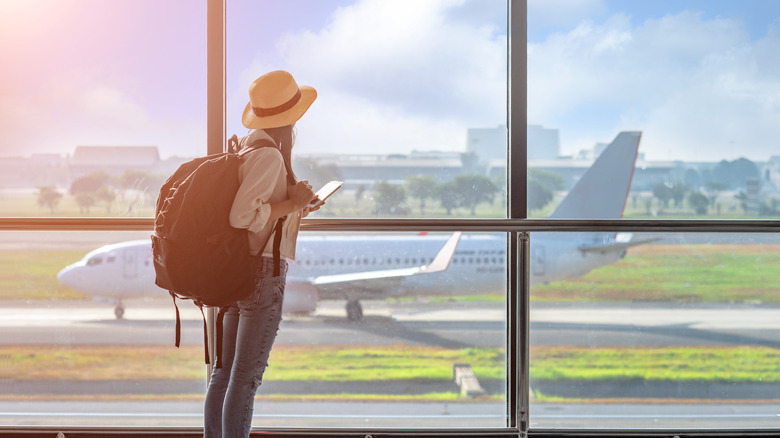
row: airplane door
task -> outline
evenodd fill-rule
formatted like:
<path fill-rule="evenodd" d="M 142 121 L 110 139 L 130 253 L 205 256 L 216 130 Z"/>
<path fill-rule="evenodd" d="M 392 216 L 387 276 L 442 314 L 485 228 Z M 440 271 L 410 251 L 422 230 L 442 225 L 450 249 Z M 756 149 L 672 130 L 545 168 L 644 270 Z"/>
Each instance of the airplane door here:
<path fill-rule="evenodd" d="M 131 250 L 127 250 L 123 252 L 123 276 L 126 278 L 134 278 L 138 276 L 139 267 L 138 264 L 140 259 L 137 252 Z"/>
<path fill-rule="evenodd" d="M 532 263 L 531 270 L 532 275 L 537 276 L 544 276 L 546 273 L 546 262 L 545 249 L 542 245 L 538 245 L 533 248 L 531 256 Z"/>

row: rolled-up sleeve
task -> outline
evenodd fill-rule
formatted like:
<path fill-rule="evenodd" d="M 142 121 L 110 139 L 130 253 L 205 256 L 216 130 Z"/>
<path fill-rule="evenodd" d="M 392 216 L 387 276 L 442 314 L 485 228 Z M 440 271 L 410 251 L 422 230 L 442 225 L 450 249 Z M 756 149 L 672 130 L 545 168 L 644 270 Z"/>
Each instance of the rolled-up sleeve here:
<path fill-rule="evenodd" d="M 245 228 L 252 232 L 259 232 L 267 223 L 271 213 L 270 199 L 284 169 L 283 159 L 279 153 L 268 153 L 264 149 L 249 154 L 243 159 L 247 160 L 241 165 L 240 172 L 241 183 L 231 208 L 230 217 L 230 225 L 237 228 Z"/>

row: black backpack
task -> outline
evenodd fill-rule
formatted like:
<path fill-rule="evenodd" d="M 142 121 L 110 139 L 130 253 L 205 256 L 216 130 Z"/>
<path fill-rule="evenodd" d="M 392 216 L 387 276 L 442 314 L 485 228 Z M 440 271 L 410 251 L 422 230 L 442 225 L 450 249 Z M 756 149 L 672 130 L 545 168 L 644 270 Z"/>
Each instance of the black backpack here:
<path fill-rule="evenodd" d="M 226 307 L 249 296 L 253 289 L 255 260 L 249 253 L 247 230 L 232 227 L 229 222 L 229 214 L 240 183 L 238 170 L 243 154 L 253 149 L 264 147 L 275 147 L 274 143 L 264 140 L 254 143 L 239 153 L 237 149 L 237 136 L 230 138 L 230 152 L 197 158 L 181 165 L 165 182 L 157 199 L 152 248 L 157 285 L 171 293 L 176 310 L 175 346 L 180 347 L 181 323 L 176 298 L 192 300 L 201 310 L 204 316 L 204 341 L 206 345 L 205 362 L 209 363 L 207 328 L 202 306 L 219 307 L 217 326 L 217 355 L 216 367 L 221 368 L 222 320 Z M 275 271 L 279 269 L 279 248 L 284 217 L 275 224 L 274 249 Z M 288 179 L 292 174 L 286 162 Z"/>

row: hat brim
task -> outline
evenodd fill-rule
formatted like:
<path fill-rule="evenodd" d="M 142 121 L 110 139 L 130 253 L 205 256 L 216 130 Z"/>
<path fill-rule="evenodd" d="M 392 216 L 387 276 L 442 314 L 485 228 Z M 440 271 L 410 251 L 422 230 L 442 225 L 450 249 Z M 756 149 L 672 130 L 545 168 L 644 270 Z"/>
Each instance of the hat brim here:
<path fill-rule="evenodd" d="M 244 126 L 250 129 L 265 129 L 291 125 L 301 118 L 311 105 L 317 96 L 316 90 L 309 86 L 300 86 L 301 94 L 300 100 L 291 108 L 281 113 L 270 116 L 258 117 L 252 110 L 251 103 L 248 103 L 242 115 L 242 122 Z"/>

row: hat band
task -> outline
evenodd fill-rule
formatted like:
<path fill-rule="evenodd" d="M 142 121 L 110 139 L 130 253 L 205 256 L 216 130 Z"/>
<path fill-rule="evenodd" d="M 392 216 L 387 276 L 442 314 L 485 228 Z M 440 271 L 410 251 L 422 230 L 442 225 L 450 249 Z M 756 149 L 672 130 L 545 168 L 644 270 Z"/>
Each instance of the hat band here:
<path fill-rule="evenodd" d="M 252 106 L 252 110 L 254 114 L 258 117 L 266 117 L 276 115 L 288 110 L 295 106 L 301 98 L 301 92 L 300 87 L 297 92 L 290 100 L 286 102 L 281 105 L 271 108 L 261 108 Z"/>

